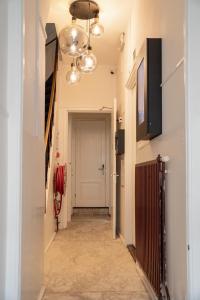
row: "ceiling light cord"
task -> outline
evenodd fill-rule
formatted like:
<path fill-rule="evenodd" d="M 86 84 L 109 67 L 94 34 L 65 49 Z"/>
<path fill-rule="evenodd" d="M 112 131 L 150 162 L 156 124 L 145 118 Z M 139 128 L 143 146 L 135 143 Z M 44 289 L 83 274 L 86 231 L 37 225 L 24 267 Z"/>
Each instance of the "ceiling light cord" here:
<path fill-rule="evenodd" d="M 91 48 L 91 41 L 90 28 L 90 18 L 89 21 L 89 43 L 88 48 Z"/>
<path fill-rule="evenodd" d="M 90 29 L 90 24 L 91 26 L 90 22 L 90 18 L 89 20 L 89 44 L 88 49 L 91 48 L 91 42 Z M 91 14 L 91 9 L 90 0 L 89 1 L 89 11 Z"/>

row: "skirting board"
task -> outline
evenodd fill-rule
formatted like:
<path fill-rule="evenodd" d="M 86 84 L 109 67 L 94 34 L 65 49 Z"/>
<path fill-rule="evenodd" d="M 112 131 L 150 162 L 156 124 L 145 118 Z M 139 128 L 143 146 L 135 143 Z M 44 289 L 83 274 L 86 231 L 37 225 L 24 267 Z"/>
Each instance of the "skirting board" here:
<path fill-rule="evenodd" d="M 42 286 L 38 297 L 37 300 L 42 300 L 43 296 L 44 296 L 45 290 L 46 289 L 45 286 Z"/>
<path fill-rule="evenodd" d="M 47 252 L 52 243 L 55 238 L 56 234 L 56 232 L 54 232 L 51 239 L 50 240 L 48 244 L 45 249 L 45 254 Z"/>
<path fill-rule="evenodd" d="M 129 252 L 131 255 L 134 261 L 136 262 L 136 249 L 134 245 L 133 244 L 131 245 L 127 245 L 127 247 L 129 251 Z"/>
<path fill-rule="evenodd" d="M 120 239 L 125 247 L 127 247 L 127 244 L 124 237 L 120 234 L 119 235 Z"/>
<path fill-rule="evenodd" d="M 158 298 L 153 289 L 146 276 L 141 268 L 137 262 L 136 263 L 136 267 L 139 275 L 149 295 L 151 300 L 158 300 Z"/>

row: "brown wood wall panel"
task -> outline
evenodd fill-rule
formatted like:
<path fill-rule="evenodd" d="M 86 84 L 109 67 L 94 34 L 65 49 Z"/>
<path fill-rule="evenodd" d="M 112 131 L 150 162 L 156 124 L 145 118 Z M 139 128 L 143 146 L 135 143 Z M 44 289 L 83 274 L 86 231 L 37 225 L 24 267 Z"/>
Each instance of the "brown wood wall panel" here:
<path fill-rule="evenodd" d="M 162 244 L 162 215 L 163 211 L 161 195 L 162 186 L 163 180 L 162 181 L 163 171 L 163 164 L 158 157 L 158 160 L 136 165 L 136 254 L 137 260 L 155 291 L 158 297 L 160 298 L 160 288 L 162 281 L 162 261 L 163 257 Z"/>

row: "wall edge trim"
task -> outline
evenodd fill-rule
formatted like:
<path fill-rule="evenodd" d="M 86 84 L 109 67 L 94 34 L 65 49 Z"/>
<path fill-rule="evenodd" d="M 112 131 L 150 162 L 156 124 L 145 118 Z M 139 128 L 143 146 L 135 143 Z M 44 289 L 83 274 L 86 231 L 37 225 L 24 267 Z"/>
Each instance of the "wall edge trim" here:
<path fill-rule="evenodd" d="M 43 297 L 45 292 L 46 288 L 45 286 L 42 286 L 38 296 L 37 300 L 42 300 Z"/>
<path fill-rule="evenodd" d="M 122 243 L 126 248 L 128 244 L 127 244 L 125 239 L 121 233 L 120 232 L 119 237 Z"/>
<path fill-rule="evenodd" d="M 44 252 L 47 253 L 47 252 L 50 247 L 56 236 L 56 232 L 54 232 L 49 242 L 46 247 Z"/>
<path fill-rule="evenodd" d="M 146 276 L 141 268 L 138 263 L 137 261 L 136 263 L 136 268 L 140 278 L 141 279 L 144 286 L 149 295 L 151 300 L 158 300 L 158 298 L 150 284 Z"/>

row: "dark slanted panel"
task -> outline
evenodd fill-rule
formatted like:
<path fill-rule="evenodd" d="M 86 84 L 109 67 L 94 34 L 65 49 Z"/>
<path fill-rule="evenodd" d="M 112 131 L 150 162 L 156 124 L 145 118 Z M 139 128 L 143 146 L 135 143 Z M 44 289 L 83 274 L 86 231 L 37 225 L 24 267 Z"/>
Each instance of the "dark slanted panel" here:
<path fill-rule="evenodd" d="M 46 147 L 46 164 L 45 168 L 46 180 L 47 182 L 47 176 L 50 157 L 50 152 L 52 141 L 52 132 L 54 121 L 54 111 L 55 97 L 56 85 L 55 87 L 56 82 L 55 78 L 56 74 L 57 59 L 58 47 L 58 41 L 55 24 L 53 23 L 50 23 L 46 24 L 46 33 L 47 35 L 45 51 L 46 55 L 46 67 L 45 80 L 46 78 L 45 87 L 45 127 Z M 53 103 L 50 102 L 53 100 Z"/>

